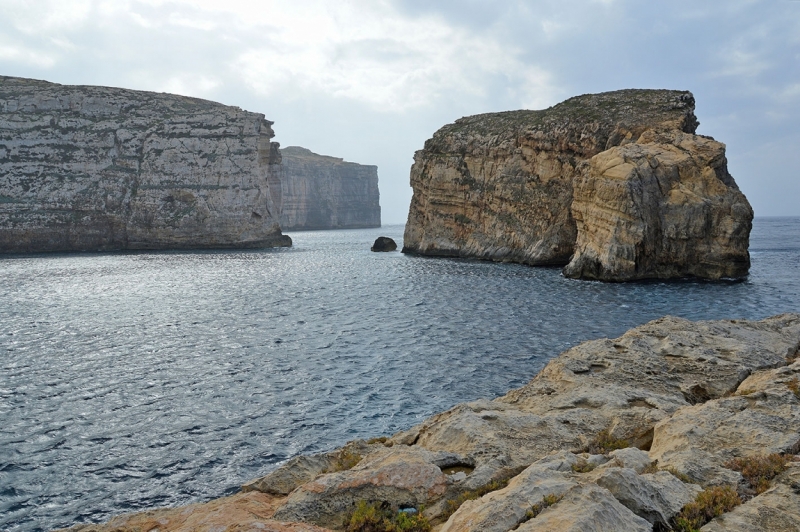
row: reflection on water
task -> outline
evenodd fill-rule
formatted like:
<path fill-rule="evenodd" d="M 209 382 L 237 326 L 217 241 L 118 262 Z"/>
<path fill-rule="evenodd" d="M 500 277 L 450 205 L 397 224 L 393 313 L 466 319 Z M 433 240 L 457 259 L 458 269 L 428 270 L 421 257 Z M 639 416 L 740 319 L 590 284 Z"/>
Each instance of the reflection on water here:
<path fill-rule="evenodd" d="M 669 313 L 692 319 L 757 318 L 800 309 L 800 219 L 757 219 L 752 240 L 753 270 L 747 283 L 705 282 L 610 284 L 563 279 L 558 269 L 369 252 L 370 245 L 379 234 L 402 240 L 402 225 L 366 230 L 292 233 L 294 248 L 263 251 L 175 252 L 12 257 L 0 262 L 0 530 L 27 531 L 108 519 L 111 515 L 136 509 L 205 500 L 236 491 L 242 482 L 263 474 L 290 456 L 330 449 L 354 438 L 391 434 L 464 400 L 496 396 L 527 381 L 548 359 L 581 340 L 622 334 L 628 328 Z"/>

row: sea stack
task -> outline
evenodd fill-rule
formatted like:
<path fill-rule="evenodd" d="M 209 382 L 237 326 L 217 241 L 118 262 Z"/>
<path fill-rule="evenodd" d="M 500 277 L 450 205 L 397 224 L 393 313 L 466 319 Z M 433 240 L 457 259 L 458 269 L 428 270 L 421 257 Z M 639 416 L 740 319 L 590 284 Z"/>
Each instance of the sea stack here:
<path fill-rule="evenodd" d="M 468 257 L 537 265 L 564 266 L 565 277 L 619 281 L 658 278 L 740 279 L 747 275 L 750 263 L 748 249 L 753 210 L 727 170 L 724 144 L 696 133 L 695 101 L 691 92 L 664 90 L 625 90 L 575 97 L 543 111 L 519 111 L 485 114 L 463 118 L 438 130 L 415 155 L 411 173 L 413 195 L 404 237 L 404 253 Z"/>
<path fill-rule="evenodd" d="M 170 94 L 91 86 L 69 86 L 22 78 L 0 77 L 0 253 L 30 252 L 291 246 L 291 240 L 280 233 L 279 220 L 281 201 L 280 154 L 270 122 L 263 115 L 209 101 Z"/>
<path fill-rule="evenodd" d="M 377 166 L 359 164 L 345 161 L 341 158 L 320 155 L 301 147 L 292 146 L 281 149 L 283 163 L 281 179 L 282 183 L 283 209 L 281 219 L 282 230 L 350 229 L 357 228 L 372 228 L 381 226 Z"/>

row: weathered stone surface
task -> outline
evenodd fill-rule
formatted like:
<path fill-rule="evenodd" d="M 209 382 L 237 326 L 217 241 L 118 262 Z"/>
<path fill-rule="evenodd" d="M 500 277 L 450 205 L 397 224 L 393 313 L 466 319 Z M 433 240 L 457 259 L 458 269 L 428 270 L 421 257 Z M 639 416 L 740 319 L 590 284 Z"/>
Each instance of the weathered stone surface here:
<path fill-rule="evenodd" d="M 622 504 L 638 516 L 643 518 L 653 525 L 657 525 L 665 529 L 669 529 L 671 519 L 680 512 L 683 506 L 692 501 L 702 489 L 699 485 L 684 483 L 668 472 L 662 472 L 640 475 L 632 469 L 610 467 L 602 471 L 594 482 L 606 489 Z"/>
<path fill-rule="evenodd" d="M 723 466 L 733 458 L 780 453 L 800 453 L 800 399 L 785 385 L 767 386 L 761 391 L 746 390 L 748 394 L 718 399 L 679 410 L 669 418 L 656 425 L 650 454 L 662 467 L 672 467 L 696 481 L 706 485 L 737 485 L 741 479 L 740 474 Z M 784 371 L 771 371 L 773 375 L 781 376 Z M 765 383 L 761 375 L 758 381 Z"/>
<path fill-rule="evenodd" d="M 781 532 L 800 532 L 800 468 L 796 465 L 774 481 L 774 485 L 771 489 L 729 512 L 715 519 L 700 529 L 704 532 L 749 532 L 758 531 Z"/>
<path fill-rule="evenodd" d="M 341 526 L 344 515 L 353 509 L 358 501 L 379 502 L 388 501 L 398 507 L 414 507 L 427 506 L 443 497 L 454 480 L 449 478 L 441 468 L 465 462 L 464 458 L 451 453 L 432 452 L 422 449 L 398 448 L 378 450 L 365 458 L 350 470 L 324 474 L 294 490 L 289 496 L 285 504 L 275 512 L 275 519 L 287 521 L 307 521 L 323 526 Z"/>
<path fill-rule="evenodd" d="M 691 322 L 678 318 L 666 317 L 633 329 L 615 340 L 602 339 L 583 343 L 554 359 L 527 385 L 492 401 L 483 400 L 459 405 L 393 437 L 394 444 L 411 443 L 430 449 L 452 452 L 474 457 L 478 466 L 497 456 L 506 457 L 509 466 L 526 466 L 557 448 L 581 452 L 600 431 L 610 429 L 615 438 L 627 440 L 633 446 L 649 448 L 655 425 L 682 408 L 730 393 L 753 371 L 785 365 L 787 354 L 794 353 L 800 338 L 800 315 L 787 314 L 757 322 L 737 321 Z"/>
<path fill-rule="evenodd" d="M 573 488 L 567 492 L 562 500 L 546 509 L 536 517 L 522 524 L 516 531 L 523 532 L 651 532 L 653 527 L 649 522 L 637 516 L 614 498 L 608 491 L 593 484 L 584 484 Z"/>
<path fill-rule="evenodd" d="M 281 226 L 283 230 L 338 229 L 381 227 L 377 166 L 363 165 L 344 161 L 340 158 L 319 155 L 304 148 L 291 146 L 281 149 L 283 162 L 281 173 L 283 204 Z"/>
<path fill-rule="evenodd" d="M 235 495 L 202 504 L 195 504 L 173 509 L 162 509 L 118 516 L 104 525 L 77 525 L 60 532 L 250 532 L 325 532 L 325 529 L 306 523 L 289 523 L 273 520 L 272 515 L 283 500 L 262 493 L 255 492 Z"/>
<path fill-rule="evenodd" d="M 545 111 L 517 111 L 465 117 L 438 130 L 416 154 L 410 180 L 414 191 L 404 237 L 404 252 L 430 255 L 463 256 L 536 265 L 566 265 L 566 276 L 617 281 L 647 278 L 698 277 L 714 279 L 746 276 L 749 266 L 748 243 L 753 211 L 726 169 L 725 146 L 709 138 L 695 135 L 694 99 L 690 92 L 658 90 L 628 90 L 574 97 Z"/>
<path fill-rule="evenodd" d="M 0 77 L 0 252 L 287 246 L 292 241 L 281 233 L 278 223 L 281 201 L 278 145 L 269 141 L 275 134 L 263 115 L 196 98 L 104 87 L 68 86 L 21 78 Z"/>
<path fill-rule="evenodd" d="M 492 492 L 477 500 L 467 501 L 452 515 L 439 532 L 503 532 L 511 530 L 527 519 L 526 513 L 536 504 L 540 504 L 546 496 L 562 496 L 568 490 L 577 485 L 576 481 L 569 478 L 573 465 L 577 464 L 578 459 L 574 454 L 563 452 L 547 457 L 533 464 L 513 479 L 506 488 Z"/>
<path fill-rule="evenodd" d="M 371 251 L 376 252 L 385 252 L 394 251 L 397 249 L 397 245 L 395 241 L 388 237 L 378 237 L 371 248 Z"/>
<path fill-rule="evenodd" d="M 564 274 L 569 277 L 615 281 L 648 278 L 700 277 L 714 279 L 744 277 L 749 269 L 748 241 L 753 213 L 744 196 L 739 192 L 727 171 L 724 145 L 711 139 L 677 131 L 659 134 L 649 129 L 634 143 L 612 148 L 594 156 L 574 183 L 572 211 L 578 230 L 575 252 L 571 261 L 564 269 Z"/>

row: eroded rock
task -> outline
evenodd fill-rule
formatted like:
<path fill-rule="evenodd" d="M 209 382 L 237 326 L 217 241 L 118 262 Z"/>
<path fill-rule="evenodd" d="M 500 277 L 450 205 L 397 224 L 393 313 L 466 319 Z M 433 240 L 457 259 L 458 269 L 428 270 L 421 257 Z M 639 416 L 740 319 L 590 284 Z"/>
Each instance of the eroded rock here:
<path fill-rule="evenodd" d="M 278 224 L 281 206 L 280 155 L 271 125 L 262 115 L 204 100 L 176 95 L 103 87 L 69 86 L 22 78 L 0 77 L 0 253 L 182 248 L 266 247 L 291 245 L 290 237 L 282 235 Z"/>
<path fill-rule="evenodd" d="M 627 532 L 652 532 L 652 526 L 648 521 L 636 515 L 614 498 L 610 492 L 594 484 L 585 484 L 577 486 L 566 492 L 563 498 L 555 504 L 545 509 L 537 516 L 519 526 L 516 530 L 522 532 L 618 532 L 623 530 Z"/>
<path fill-rule="evenodd" d="M 414 191 L 404 237 L 404 252 L 428 255 L 469 257 L 537 265 L 566 265 L 565 276 L 616 281 L 650 278 L 699 277 L 713 279 L 746 277 L 750 264 L 748 248 L 753 211 L 727 170 L 724 144 L 694 134 L 697 126 L 692 93 L 681 91 L 651 90 L 624 90 L 576 97 L 543 111 L 516 111 L 467 117 L 443 127 L 415 154 L 410 180 Z"/>

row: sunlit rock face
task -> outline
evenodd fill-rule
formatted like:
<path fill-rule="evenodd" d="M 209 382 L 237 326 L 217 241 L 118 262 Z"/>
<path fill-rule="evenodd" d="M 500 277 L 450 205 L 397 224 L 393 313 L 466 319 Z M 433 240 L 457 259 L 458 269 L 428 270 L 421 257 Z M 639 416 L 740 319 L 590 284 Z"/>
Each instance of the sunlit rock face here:
<path fill-rule="evenodd" d="M 263 115 L 204 100 L 176 95 L 91 86 L 68 86 L 21 78 L 0 77 L 0 252 L 25 252 L 180 248 L 264 247 L 291 245 L 291 239 L 282 235 L 279 227 L 280 195 L 280 155 L 270 123 Z"/>
<path fill-rule="evenodd" d="M 515 111 L 465 117 L 438 130 L 415 155 L 411 173 L 413 196 L 404 237 L 404 253 L 469 257 L 537 265 L 563 265 L 567 277 L 620 281 L 653 278 L 742 278 L 749 272 L 748 247 L 753 211 L 726 168 L 725 145 L 695 133 L 698 123 L 694 113 L 695 100 L 690 92 L 661 90 L 626 90 L 574 97 L 544 111 Z"/>
<path fill-rule="evenodd" d="M 373 165 L 362 165 L 345 161 L 340 158 L 318 155 L 305 148 L 291 146 L 281 150 L 283 165 L 281 179 L 282 183 L 283 205 L 281 224 L 282 230 L 340 229 L 381 227 L 377 167 Z"/>

